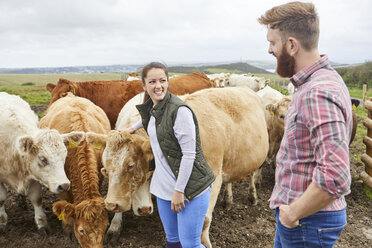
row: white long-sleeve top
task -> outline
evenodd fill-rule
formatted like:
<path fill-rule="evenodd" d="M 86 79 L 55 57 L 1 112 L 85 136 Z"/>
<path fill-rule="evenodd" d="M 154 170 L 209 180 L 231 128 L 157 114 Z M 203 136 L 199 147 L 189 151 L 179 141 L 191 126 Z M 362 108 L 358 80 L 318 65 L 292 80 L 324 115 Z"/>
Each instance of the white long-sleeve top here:
<path fill-rule="evenodd" d="M 189 180 L 195 159 L 196 151 L 196 141 L 195 124 L 193 119 L 193 115 L 189 108 L 181 106 L 178 110 L 176 119 L 173 128 L 174 133 L 179 143 L 183 155 L 181 161 L 177 180 L 174 175 L 160 147 L 156 134 L 155 118 L 151 115 L 147 131 L 149 135 L 151 145 L 155 160 L 156 167 L 150 185 L 150 192 L 159 198 L 170 201 L 175 190 L 183 192 Z M 135 130 L 137 130 L 142 127 L 142 121 L 140 121 L 131 127 Z"/>

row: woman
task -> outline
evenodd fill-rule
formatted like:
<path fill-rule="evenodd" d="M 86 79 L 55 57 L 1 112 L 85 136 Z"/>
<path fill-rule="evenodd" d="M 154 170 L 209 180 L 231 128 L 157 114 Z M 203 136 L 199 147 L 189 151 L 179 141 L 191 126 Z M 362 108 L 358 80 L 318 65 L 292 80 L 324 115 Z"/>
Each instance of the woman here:
<path fill-rule="evenodd" d="M 162 63 L 152 62 L 144 67 L 142 71 L 142 79 L 144 91 L 150 97 L 145 103 L 137 106 L 141 116 L 142 120 L 126 131 L 132 133 L 142 127 L 147 131 L 154 156 L 154 160 L 150 162 L 150 170 L 155 170 L 151 180 L 150 192 L 157 197 L 158 210 L 166 235 L 167 242 L 165 248 L 176 248 L 203 247 L 200 240 L 205 216 L 208 208 L 210 196 L 210 186 L 215 177 L 205 159 L 201 146 L 197 121 L 193 112 L 183 101 L 176 96 L 168 92 L 168 70 Z"/>

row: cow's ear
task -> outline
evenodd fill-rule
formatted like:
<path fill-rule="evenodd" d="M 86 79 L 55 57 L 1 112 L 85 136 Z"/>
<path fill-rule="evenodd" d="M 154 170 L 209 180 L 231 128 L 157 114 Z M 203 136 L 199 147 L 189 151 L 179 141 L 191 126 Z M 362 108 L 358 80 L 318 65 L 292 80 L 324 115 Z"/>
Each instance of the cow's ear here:
<path fill-rule="evenodd" d="M 106 168 L 102 167 L 104 168 L 100 168 L 102 169 L 100 170 L 102 175 L 107 178 L 108 178 L 108 176 Z"/>
<path fill-rule="evenodd" d="M 150 140 L 139 136 L 138 141 L 136 139 L 136 144 L 137 142 L 140 146 L 146 160 L 152 160 L 154 157 L 151 147 Z"/>
<path fill-rule="evenodd" d="M 63 139 L 64 143 L 66 146 L 71 148 L 75 147 L 81 143 L 85 138 L 85 133 L 83 132 L 75 132 L 77 131 L 65 134 L 63 134 L 61 135 Z"/>
<path fill-rule="evenodd" d="M 268 110 L 272 116 L 276 111 L 277 109 L 277 104 L 269 104 L 266 106 L 266 110 Z"/>
<path fill-rule="evenodd" d="M 56 85 L 52 83 L 48 83 L 46 86 L 46 89 L 51 93 L 56 86 Z"/>
<path fill-rule="evenodd" d="M 358 107 L 360 103 L 361 102 L 357 99 L 351 99 L 351 102 L 353 106 Z"/>
<path fill-rule="evenodd" d="M 37 147 L 35 146 L 33 138 L 30 136 L 22 136 L 18 138 L 18 144 L 17 148 L 20 154 L 26 155 L 27 154 L 37 154 Z"/>
<path fill-rule="evenodd" d="M 54 214 L 58 217 L 58 219 L 64 222 L 70 223 L 75 217 L 75 209 L 74 205 L 71 204 L 64 200 L 62 200 L 55 202 L 53 205 L 53 210 Z"/>
<path fill-rule="evenodd" d="M 91 132 L 87 132 L 85 136 L 86 141 L 87 143 L 92 145 L 97 149 L 105 148 L 106 144 L 106 141 L 107 135 L 103 134 L 99 134 Z"/>

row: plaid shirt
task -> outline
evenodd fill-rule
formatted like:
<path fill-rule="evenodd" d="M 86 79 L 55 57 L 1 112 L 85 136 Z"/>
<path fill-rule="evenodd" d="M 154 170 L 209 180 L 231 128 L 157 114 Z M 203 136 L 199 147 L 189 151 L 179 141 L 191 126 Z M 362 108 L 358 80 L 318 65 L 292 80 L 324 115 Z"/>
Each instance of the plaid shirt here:
<path fill-rule="evenodd" d="M 292 77 L 291 81 L 295 87 L 295 92 L 292 97 L 292 101 L 285 118 L 285 132 L 276 159 L 277 163 L 274 189 L 270 199 L 270 208 L 274 209 L 282 205 L 288 205 L 302 195 L 311 182 L 328 193 L 335 200 L 322 211 L 333 211 L 340 210 L 346 207 L 345 195 L 349 194 L 351 181 L 349 159 L 349 144 L 352 128 L 352 107 L 349 92 L 343 80 L 335 70 L 330 67 L 327 56 L 323 55 L 318 61 L 302 69 Z"/>

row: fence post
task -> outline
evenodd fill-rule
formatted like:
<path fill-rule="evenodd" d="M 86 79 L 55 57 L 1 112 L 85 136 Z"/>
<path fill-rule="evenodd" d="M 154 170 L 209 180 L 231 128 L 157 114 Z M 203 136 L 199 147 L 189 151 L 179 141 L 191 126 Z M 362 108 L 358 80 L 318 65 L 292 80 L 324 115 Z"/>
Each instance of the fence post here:
<path fill-rule="evenodd" d="M 362 106 L 364 110 L 365 108 L 366 95 L 367 91 L 367 84 L 363 84 L 363 101 Z"/>
<path fill-rule="evenodd" d="M 283 88 L 285 88 L 285 79 L 283 79 Z"/>

